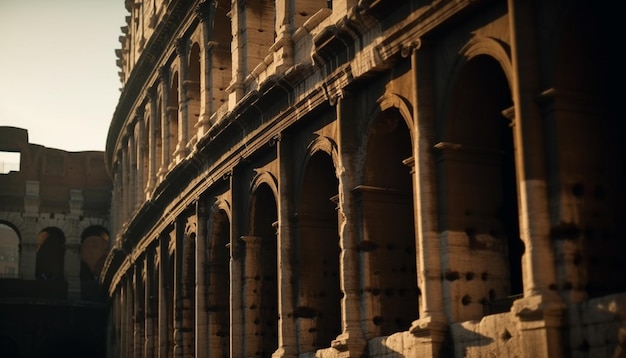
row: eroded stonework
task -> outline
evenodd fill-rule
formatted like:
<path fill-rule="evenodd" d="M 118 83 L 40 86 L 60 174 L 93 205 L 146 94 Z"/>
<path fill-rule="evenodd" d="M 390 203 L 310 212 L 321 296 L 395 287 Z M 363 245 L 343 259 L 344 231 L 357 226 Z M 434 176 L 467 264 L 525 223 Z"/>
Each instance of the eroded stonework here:
<path fill-rule="evenodd" d="M 624 355 L 623 296 L 626 292 L 623 211 L 626 147 L 620 137 L 626 128 L 619 116 L 621 62 L 616 51 L 619 17 L 604 4 L 575 1 L 397 1 L 222 0 L 216 1 L 126 1 L 129 14 L 118 54 L 123 88 L 107 138 L 106 163 L 114 182 L 111 226 L 114 245 L 104 264 L 102 281 L 111 296 L 110 356 L 353 357 L 445 357 L 452 356 L 587 357 Z"/>

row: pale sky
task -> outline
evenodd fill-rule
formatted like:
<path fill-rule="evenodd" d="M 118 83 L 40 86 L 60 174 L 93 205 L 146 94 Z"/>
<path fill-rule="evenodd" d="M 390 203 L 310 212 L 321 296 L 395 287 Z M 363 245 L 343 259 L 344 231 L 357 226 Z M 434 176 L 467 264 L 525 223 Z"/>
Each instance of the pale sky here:
<path fill-rule="evenodd" d="M 30 143 L 69 151 L 104 150 L 108 128 L 120 94 L 120 84 L 115 52 L 121 45 L 118 40 L 127 15 L 123 0 L 0 0 L 0 126 L 12 126 L 28 129 Z"/>

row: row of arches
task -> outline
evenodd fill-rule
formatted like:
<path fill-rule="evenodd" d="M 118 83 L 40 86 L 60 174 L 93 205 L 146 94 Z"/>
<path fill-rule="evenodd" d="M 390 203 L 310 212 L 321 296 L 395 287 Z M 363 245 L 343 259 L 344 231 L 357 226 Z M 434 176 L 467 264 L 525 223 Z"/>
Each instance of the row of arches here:
<path fill-rule="evenodd" d="M 277 9 L 274 1 L 248 1 L 232 7 L 231 1 L 202 1 L 195 11 L 200 21 L 193 31 L 176 40 L 158 74 L 140 96 L 144 98 L 130 116 L 126 127 L 121 134 L 122 140 L 116 152 L 112 170 L 117 189 L 114 193 L 113 201 L 124 209 L 113 217 L 113 228 L 120 228 L 123 220 L 150 198 L 157 185 L 162 182 L 168 172 L 192 151 L 195 143 L 227 112 L 232 109 L 229 98 L 233 97 L 237 101 L 243 97 L 243 93 L 258 86 L 259 66 L 264 69 L 274 61 L 272 48 L 282 44 L 290 44 L 294 32 L 321 10 L 327 17 L 332 5 L 332 1 L 297 1 L 283 4 L 285 9 Z M 292 49 L 284 49 L 290 56 L 283 56 L 288 63 L 294 62 Z M 240 26 L 241 30 L 234 31 L 238 35 L 233 38 L 233 26 Z M 233 17 L 240 17 L 241 21 L 232 22 Z"/>
<path fill-rule="evenodd" d="M 67 245 L 65 233 L 59 227 L 51 226 L 41 229 L 36 238 L 36 252 L 34 269 L 25 267 L 20 262 L 22 238 L 18 228 L 10 222 L 1 221 L 0 226 L 0 241 L 3 252 L 1 263 L 3 267 L 3 278 L 28 278 L 34 273 L 35 280 L 54 281 L 66 281 L 68 274 L 65 269 L 65 260 Z M 82 297 L 86 299 L 103 299 L 99 281 L 99 276 L 109 250 L 109 235 L 107 229 L 99 225 L 93 225 L 84 229 L 81 234 L 80 245 L 78 250 L 80 258 L 80 272 L 69 274 L 79 276 Z"/>
<path fill-rule="evenodd" d="M 523 56 L 516 56 L 496 40 L 476 35 L 453 61 L 433 64 L 445 50 L 435 45 L 412 54 L 411 62 L 441 75 L 446 81 L 412 68 L 417 95 L 393 92 L 403 87 L 401 62 L 383 91 L 372 85 L 366 90 L 351 88 L 328 119 L 304 116 L 297 125 L 283 130 L 275 143 L 258 145 L 255 151 L 200 194 L 197 208 L 185 208 L 166 229 L 160 228 L 153 242 L 114 288 L 114 333 L 124 349 L 137 346 L 137 338 L 129 338 L 128 331 L 143 332 L 145 339 L 141 349 L 237 356 L 269 356 L 277 352 L 303 354 L 330 347 L 345 351 L 355 339 L 365 341 L 407 330 L 423 332 L 411 322 L 426 315 L 441 314 L 443 325 L 480 319 L 487 315 L 502 314 L 517 320 L 511 306 L 515 299 L 535 297 L 573 304 L 623 291 L 626 283 L 618 274 L 624 265 L 617 257 L 623 248 L 620 205 L 626 192 L 619 183 L 624 177 L 626 147 L 618 140 L 625 126 L 617 118 L 618 93 L 604 89 L 619 85 L 611 73 L 619 67 L 602 52 L 586 51 L 573 38 L 583 34 L 573 30 L 582 15 L 595 19 L 592 35 L 601 38 L 606 34 L 598 13 L 573 6 L 555 47 L 540 56 L 555 56 L 543 64 L 551 69 L 543 81 L 551 86 L 540 92 L 534 77 L 545 73 L 520 73 L 518 68 L 537 64 Z M 150 312 L 159 325 L 133 319 L 147 297 L 158 297 Z M 159 275 L 149 282 L 150 270 L 153 262 Z M 523 319 L 538 320 L 535 310 Z M 567 64 L 573 57 L 579 60 L 578 65 Z"/>

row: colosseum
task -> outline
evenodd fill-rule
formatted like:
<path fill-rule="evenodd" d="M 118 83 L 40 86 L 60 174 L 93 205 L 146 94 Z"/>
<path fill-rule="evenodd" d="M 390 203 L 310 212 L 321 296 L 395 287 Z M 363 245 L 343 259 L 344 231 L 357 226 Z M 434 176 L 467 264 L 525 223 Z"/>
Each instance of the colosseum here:
<path fill-rule="evenodd" d="M 105 162 L 113 182 L 110 227 L 112 246 L 99 277 L 110 298 L 107 356 L 114 357 L 588 357 L 626 357 L 626 246 L 625 211 L 626 124 L 617 106 L 624 97 L 622 60 L 618 54 L 621 17 L 610 1 L 445 0 L 125 0 L 128 14 L 117 52 L 122 91 L 107 135 Z"/>

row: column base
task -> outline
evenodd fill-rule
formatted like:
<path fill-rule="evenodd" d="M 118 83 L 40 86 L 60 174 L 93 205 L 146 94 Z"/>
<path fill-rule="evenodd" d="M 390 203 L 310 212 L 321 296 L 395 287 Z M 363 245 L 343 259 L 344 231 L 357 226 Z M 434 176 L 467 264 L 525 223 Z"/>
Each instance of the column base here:
<path fill-rule="evenodd" d="M 531 357 L 561 357 L 564 353 L 564 339 L 562 331 L 566 309 L 565 304 L 558 298 L 539 295 L 535 295 L 516 300 L 513 304 L 511 311 L 519 320 L 519 325 L 521 333 L 521 342 L 526 356 Z"/>
<path fill-rule="evenodd" d="M 365 350 L 367 344 L 366 340 L 360 337 L 355 337 L 349 333 L 341 333 L 336 339 L 331 342 L 331 347 L 338 352 L 337 357 L 362 357 Z"/>

